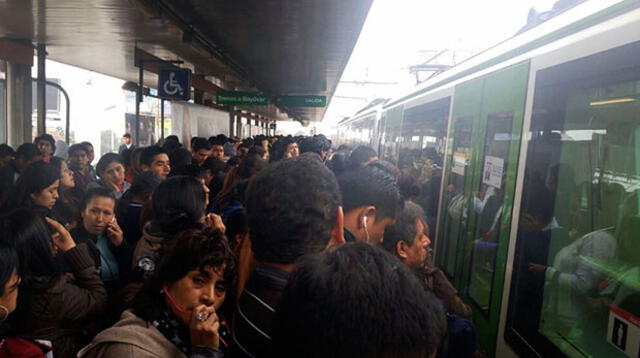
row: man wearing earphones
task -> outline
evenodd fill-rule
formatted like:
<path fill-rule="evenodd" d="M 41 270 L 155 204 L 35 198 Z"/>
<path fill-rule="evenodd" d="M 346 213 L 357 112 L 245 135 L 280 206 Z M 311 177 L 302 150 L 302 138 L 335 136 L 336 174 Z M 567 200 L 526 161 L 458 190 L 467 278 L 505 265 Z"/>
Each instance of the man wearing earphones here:
<path fill-rule="evenodd" d="M 343 244 L 343 213 L 340 203 L 340 192 L 334 175 L 315 154 L 307 153 L 294 158 L 280 161 L 259 172 L 249 185 L 246 194 L 247 223 L 249 227 L 251 247 L 257 265 L 249 277 L 235 307 L 232 329 L 232 338 L 236 348 L 235 357 L 268 357 L 275 356 L 272 350 L 272 334 L 273 318 L 290 272 L 305 255 L 320 252 L 330 247 Z"/>
<path fill-rule="evenodd" d="M 346 242 L 355 241 L 374 243 L 382 243 L 385 228 L 395 222 L 396 213 L 401 210 L 403 203 L 394 174 L 382 166 L 376 165 L 367 165 L 351 169 L 338 178 L 343 201 L 344 217 L 344 234 Z"/>

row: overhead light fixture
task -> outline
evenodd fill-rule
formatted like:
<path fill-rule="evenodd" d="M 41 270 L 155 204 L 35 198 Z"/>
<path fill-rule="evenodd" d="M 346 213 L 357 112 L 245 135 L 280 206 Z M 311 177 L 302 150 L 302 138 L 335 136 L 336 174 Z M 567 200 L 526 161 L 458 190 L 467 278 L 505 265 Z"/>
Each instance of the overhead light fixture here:
<path fill-rule="evenodd" d="M 637 101 L 635 98 L 630 98 L 626 97 L 628 98 L 619 98 L 607 100 L 596 101 L 590 102 L 590 106 L 597 106 L 613 104 L 621 103 L 625 103 Z"/>

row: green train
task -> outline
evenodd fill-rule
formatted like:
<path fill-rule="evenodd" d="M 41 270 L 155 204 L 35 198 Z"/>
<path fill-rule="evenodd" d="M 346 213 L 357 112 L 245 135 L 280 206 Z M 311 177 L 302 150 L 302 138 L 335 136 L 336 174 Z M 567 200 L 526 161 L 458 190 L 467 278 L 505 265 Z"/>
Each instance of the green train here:
<path fill-rule="evenodd" d="M 418 182 L 421 190 L 412 199 L 424 207 L 431 230 L 436 264 L 444 270 L 463 298 L 472 308 L 479 344 L 488 357 L 640 357 L 640 0 L 587 1 L 527 31 L 513 37 L 432 78 L 407 95 L 386 102 L 339 122 L 336 143 L 377 147 L 381 157 L 397 164 L 402 173 Z"/>

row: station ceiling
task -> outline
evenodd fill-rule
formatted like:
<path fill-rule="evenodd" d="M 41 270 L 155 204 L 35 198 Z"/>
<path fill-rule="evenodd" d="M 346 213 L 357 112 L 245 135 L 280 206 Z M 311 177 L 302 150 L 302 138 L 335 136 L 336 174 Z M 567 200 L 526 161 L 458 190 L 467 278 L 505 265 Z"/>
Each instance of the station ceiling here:
<path fill-rule="evenodd" d="M 352 51 L 370 7 L 372 0 L 140 0 L 0 0 L 0 37 L 34 43 L 46 43 L 49 59 L 131 81 L 138 82 L 138 70 L 133 63 L 137 48 L 164 60 L 181 60 L 197 74 L 223 90 L 261 91 L 270 96 L 293 94 L 332 96 Z M 327 108 L 278 108 L 271 105 L 266 107 L 246 107 L 254 112 L 275 119 L 293 118 L 311 122 L 321 120 Z M 157 77 L 145 71 L 145 85 L 153 87 L 157 86 Z"/>

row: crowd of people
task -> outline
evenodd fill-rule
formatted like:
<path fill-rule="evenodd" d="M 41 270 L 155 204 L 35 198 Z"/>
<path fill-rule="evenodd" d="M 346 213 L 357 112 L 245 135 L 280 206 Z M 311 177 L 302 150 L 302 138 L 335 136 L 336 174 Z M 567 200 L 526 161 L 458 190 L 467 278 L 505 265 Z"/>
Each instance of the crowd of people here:
<path fill-rule="evenodd" d="M 88 142 L 73 144 L 65 151 L 57 150 L 53 136 L 45 134 L 14 149 L 2 143 L 0 151 L 0 357 L 110 358 L 133 357 L 472 357 L 476 348 L 470 310 L 460 299 L 444 274 L 431 263 L 429 228 L 424 211 L 401 190 L 402 174 L 393 164 L 379 159 L 373 148 L 341 146 L 335 149 L 326 137 L 258 136 L 241 140 L 220 135 L 181 143 L 176 136 L 169 136 L 153 147 L 136 148 L 127 133 L 118 152 L 103 154 L 94 165 L 94 147 Z"/>

